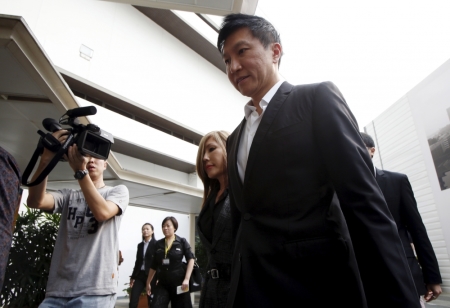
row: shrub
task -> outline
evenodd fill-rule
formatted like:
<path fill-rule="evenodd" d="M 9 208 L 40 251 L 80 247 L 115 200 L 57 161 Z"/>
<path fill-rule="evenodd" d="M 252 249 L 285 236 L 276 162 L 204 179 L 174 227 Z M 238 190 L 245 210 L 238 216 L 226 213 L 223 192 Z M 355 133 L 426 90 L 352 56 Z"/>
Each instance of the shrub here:
<path fill-rule="evenodd" d="M 11 307 L 27 307 L 31 308 L 38 307 L 45 297 L 45 293 L 52 255 L 58 231 L 60 216 L 59 214 L 48 214 L 39 210 L 27 208 L 27 211 L 21 213 L 17 219 L 16 226 L 13 235 L 12 243 L 5 275 L 4 285 L 0 295 L 0 306 Z"/>

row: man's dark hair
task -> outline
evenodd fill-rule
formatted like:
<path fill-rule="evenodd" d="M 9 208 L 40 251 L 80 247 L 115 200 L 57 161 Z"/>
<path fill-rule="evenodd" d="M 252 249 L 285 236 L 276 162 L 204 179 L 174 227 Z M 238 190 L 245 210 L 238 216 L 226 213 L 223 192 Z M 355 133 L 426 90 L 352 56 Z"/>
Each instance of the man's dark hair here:
<path fill-rule="evenodd" d="M 271 43 L 277 43 L 281 44 L 280 36 L 272 24 L 265 19 L 261 17 L 252 15 L 240 14 L 228 14 L 224 19 L 222 23 L 220 31 L 218 36 L 217 47 L 221 54 L 223 53 L 223 49 L 225 41 L 229 36 L 237 30 L 245 27 L 249 29 L 254 37 L 258 39 L 266 49 Z M 281 54 L 280 59 L 281 61 Z"/>
<path fill-rule="evenodd" d="M 374 141 L 371 136 L 363 132 L 359 133 L 361 134 L 362 139 L 365 144 L 365 146 L 371 148 L 371 147 L 375 147 L 375 145 Z"/>

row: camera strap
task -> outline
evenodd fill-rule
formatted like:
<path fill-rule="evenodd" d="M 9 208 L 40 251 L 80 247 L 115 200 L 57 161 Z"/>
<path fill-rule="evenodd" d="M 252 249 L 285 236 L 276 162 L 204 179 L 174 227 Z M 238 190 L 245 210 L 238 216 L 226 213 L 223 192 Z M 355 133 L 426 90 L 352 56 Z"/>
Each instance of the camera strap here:
<path fill-rule="evenodd" d="M 50 133 L 45 134 L 45 133 L 40 130 L 38 130 L 38 134 L 41 135 L 40 142 L 41 145 L 53 152 L 58 152 L 62 145 L 59 141 L 58 139 L 57 139 Z M 39 148 L 39 143 L 38 146 Z"/>
<path fill-rule="evenodd" d="M 59 144 L 57 152 L 51 149 L 57 149 L 51 137 L 49 142 L 45 141 L 48 140 L 42 131 L 37 131 L 42 137 L 39 141 L 36 149 L 22 176 L 22 184 L 26 186 L 31 187 L 40 184 L 48 175 L 56 165 L 61 158 L 65 153 L 68 143 L 73 138 L 68 138 L 63 145 L 55 138 L 50 134 L 46 134 L 51 136 Z M 39 157 L 42 153 L 44 149 L 45 147 L 54 152 L 56 152 L 56 154 L 50 162 L 33 182 L 28 183 L 28 179 L 35 166 L 37 161 Z M 47 143 L 48 146 L 44 146 Z"/>

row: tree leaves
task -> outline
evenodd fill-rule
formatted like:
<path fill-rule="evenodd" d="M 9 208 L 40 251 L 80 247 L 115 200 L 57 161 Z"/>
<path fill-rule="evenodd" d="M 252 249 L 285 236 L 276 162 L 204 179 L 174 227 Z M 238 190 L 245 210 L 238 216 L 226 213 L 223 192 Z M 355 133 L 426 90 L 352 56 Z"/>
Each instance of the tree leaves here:
<path fill-rule="evenodd" d="M 17 220 L 5 275 L 4 285 L 0 295 L 0 306 L 7 305 L 10 307 L 38 307 L 45 297 L 45 292 L 53 250 L 57 236 L 60 218 L 60 214 L 49 214 L 35 209 L 31 209 L 27 207 L 27 211 L 20 214 Z"/>

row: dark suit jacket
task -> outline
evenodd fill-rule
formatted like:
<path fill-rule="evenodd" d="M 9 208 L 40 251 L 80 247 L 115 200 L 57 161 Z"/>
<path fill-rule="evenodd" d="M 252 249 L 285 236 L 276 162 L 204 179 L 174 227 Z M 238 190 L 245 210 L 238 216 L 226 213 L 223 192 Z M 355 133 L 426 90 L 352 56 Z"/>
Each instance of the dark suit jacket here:
<path fill-rule="evenodd" d="M 338 89 L 331 83 L 293 86 L 285 81 L 278 90 L 266 109 L 254 139 L 249 153 L 244 182 L 239 177 L 237 166 L 237 155 L 241 133 L 245 126 L 245 119 L 229 137 L 227 143 L 229 182 L 232 218 L 236 237 L 231 288 L 228 306 L 241 307 L 282 307 L 294 303 L 306 307 L 318 306 L 331 307 L 342 305 L 349 307 L 419 307 L 418 298 L 396 227 L 373 175 L 373 165 L 359 134 L 357 123 Z"/>
<path fill-rule="evenodd" d="M 147 249 L 145 253 L 145 273 L 147 276 L 155 253 L 156 241 L 153 237 L 149 243 L 147 247 Z M 136 279 L 141 269 L 142 263 L 144 258 L 143 257 L 143 253 L 144 243 L 142 242 L 138 244 L 138 246 L 135 264 L 131 277 L 131 279 Z"/>
<path fill-rule="evenodd" d="M 406 175 L 404 174 L 380 170 L 376 168 L 376 179 L 382 191 L 390 211 L 397 225 L 398 230 L 414 279 L 418 293 L 422 295 L 426 293 L 425 284 L 438 284 L 442 283 L 438 263 L 432 246 L 427 234 L 426 229 L 422 221 L 410 183 Z M 411 240 L 413 243 L 422 269 L 420 268 L 411 246 Z"/>
<path fill-rule="evenodd" d="M 212 242 L 205 237 L 201 229 L 200 225 L 204 212 L 205 208 L 203 208 L 199 215 L 197 222 L 197 231 L 201 241 L 207 253 L 208 259 L 208 270 L 212 268 L 217 269 L 219 264 L 223 266 L 218 270 L 222 269 L 224 264 L 231 265 L 233 249 L 234 248 L 231 227 L 230 201 L 229 199 L 229 195 L 223 200 L 223 205 L 218 218 L 215 222 Z M 230 284 L 228 279 L 211 279 L 209 275 L 207 275 L 203 285 L 199 307 L 223 307 L 226 305 Z M 204 204 L 206 208 L 208 203 Z"/>

